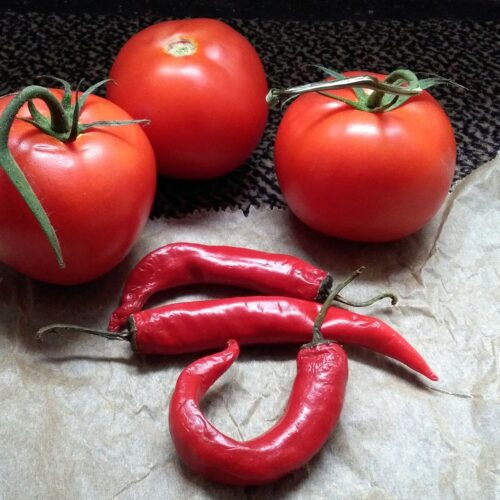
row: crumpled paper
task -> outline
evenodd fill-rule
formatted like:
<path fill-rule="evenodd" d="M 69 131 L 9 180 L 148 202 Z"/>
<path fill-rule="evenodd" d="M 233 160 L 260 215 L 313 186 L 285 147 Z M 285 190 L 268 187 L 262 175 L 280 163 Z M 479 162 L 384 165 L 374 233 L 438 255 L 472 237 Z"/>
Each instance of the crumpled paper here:
<path fill-rule="evenodd" d="M 175 220 L 150 221 L 134 252 L 117 269 L 95 283 L 66 288 L 40 284 L 0 266 L 0 400 L 0 497 L 5 499 L 30 498 L 65 499 L 268 498 L 277 497 L 317 499 L 499 498 L 499 445 L 500 217 L 500 159 L 495 159 L 458 184 L 435 219 L 421 232 L 396 243 L 364 245 L 327 238 L 308 229 L 284 210 L 251 210 L 247 218 L 240 212 L 209 212 Z M 237 245 L 296 255 L 330 271 L 339 280 L 362 264 L 368 268 L 344 293 L 359 300 L 389 289 L 401 298 L 397 308 L 381 302 L 359 312 L 377 316 L 392 325 L 417 348 L 441 378 L 434 384 L 391 360 L 360 348 L 346 347 L 350 371 L 344 408 L 337 427 L 319 454 L 305 468 L 273 484 L 261 487 L 233 488 L 212 483 L 192 473 L 178 460 L 168 432 L 167 412 L 169 399 L 180 370 L 200 355 L 148 358 L 134 354 L 128 344 L 77 334 L 55 335 L 38 344 L 33 333 L 47 323 L 62 322 L 105 328 L 110 312 L 116 306 L 124 279 L 131 267 L 149 250 L 174 241 Z M 203 405 L 209 419 L 224 432 L 238 439 L 248 439 L 265 431 L 279 418 L 287 399 L 295 373 L 296 346 L 244 347 L 239 360 L 213 387 Z M 160 295 L 163 302 L 235 294 L 235 290 L 219 287 L 191 288 Z"/>

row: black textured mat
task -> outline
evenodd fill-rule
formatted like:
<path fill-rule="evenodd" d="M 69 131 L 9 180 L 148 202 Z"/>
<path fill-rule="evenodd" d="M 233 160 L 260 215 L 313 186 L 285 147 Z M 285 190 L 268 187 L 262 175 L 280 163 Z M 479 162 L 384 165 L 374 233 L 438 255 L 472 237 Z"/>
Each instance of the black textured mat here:
<path fill-rule="evenodd" d="M 445 20 L 346 20 L 318 22 L 225 19 L 229 24 L 245 35 L 256 48 L 264 63 L 270 85 L 281 86 L 311 81 L 323 77 L 308 64 L 322 64 L 337 70 L 360 69 L 387 72 L 398 67 L 407 67 L 417 72 L 434 72 L 468 86 L 468 92 L 442 87 L 431 90 L 451 118 L 456 134 L 458 153 L 455 181 L 495 156 L 500 147 L 500 129 L 498 125 L 500 85 L 500 23 L 496 21 L 451 19 Z M 133 33 L 163 19 L 155 15 L 142 15 L 21 13 L 7 10 L 0 20 L 0 94 L 9 93 L 33 82 L 50 84 L 50 81 L 36 80 L 33 76 L 48 74 L 66 79 L 74 84 L 83 77 L 87 84 L 106 78 L 117 51 Z M 216 180 L 205 182 L 186 182 L 161 178 L 152 216 L 181 216 L 198 210 L 236 208 L 246 211 L 251 207 L 283 207 L 284 203 L 274 174 L 272 157 L 273 139 L 281 114 L 271 111 L 268 127 L 261 143 L 247 163 L 231 174 Z"/>

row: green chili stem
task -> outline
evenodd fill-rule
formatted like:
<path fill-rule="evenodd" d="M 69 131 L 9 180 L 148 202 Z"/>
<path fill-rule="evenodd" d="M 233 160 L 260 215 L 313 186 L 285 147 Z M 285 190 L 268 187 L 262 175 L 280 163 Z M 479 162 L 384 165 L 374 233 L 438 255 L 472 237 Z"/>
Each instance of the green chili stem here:
<path fill-rule="evenodd" d="M 313 347 L 316 345 L 327 342 L 320 331 L 329 308 L 341 290 L 349 284 L 364 271 L 365 267 L 363 266 L 355 271 L 341 283 L 334 287 L 325 301 L 322 306 L 314 322 L 312 334 L 312 341 L 309 343 L 304 345 L 303 347 L 308 348 Z"/>
<path fill-rule="evenodd" d="M 389 298 L 392 305 L 396 305 L 399 299 L 393 294 L 389 292 L 385 292 L 365 301 L 357 302 L 359 301 L 354 301 L 345 298 L 338 294 L 334 301 L 353 307 L 366 307 L 372 305 L 377 302 L 385 298 Z"/>
<path fill-rule="evenodd" d="M 130 341 L 132 336 L 132 332 L 126 331 L 114 333 L 102 330 L 93 329 L 76 325 L 66 324 L 53 324 L 41 328 L 37 331 L 36 336 L 37 340 L 42 341 L 44 335 L 48 333 L 75 332 L 80 332 L 98 336 L 108 339 L 113 340 Z"/>
<path fill-rule="evenodd" d="M 343 281 L 333 288 L 324 302 L 313 324 L 312 337 L 312 342 L 303 345 L 304 348 L 308 348 L 313 347 L 319 344 L 333 342 L 325 339 L 321 332 L 321 327 L 326 317 L 327 312 L 333 301 L 337 301 L 346 304 L 357 307 L 362 307 L 371 305 L 376 302 L 385 298 L 390 298 L 393 306 L 397 303 L 397 297 L 391 293 L 382 293 L 364 302 L 352 302 L 339 295 L 339 293 L 365 270 L 364 265 L 355 271 Z"/>

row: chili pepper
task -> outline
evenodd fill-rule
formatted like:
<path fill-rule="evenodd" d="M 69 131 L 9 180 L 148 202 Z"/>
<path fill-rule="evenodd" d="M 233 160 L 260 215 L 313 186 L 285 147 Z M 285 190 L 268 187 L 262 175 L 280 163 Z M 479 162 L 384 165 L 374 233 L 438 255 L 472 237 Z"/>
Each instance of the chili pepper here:
<path fill-rule="evenodd" d="M 235 340 L 230 340 L 225 350 L 196 361 L 183 370 L 178 379 L 169 407 L 169 431 L 180 458 L 194 471 L 214 481 L 235 485 L 256 485 L 274 481 L 301 467 L 319 451 L 336 425 L 342 409 L 348 373 L 347 358 L 340 345 L 324 339 L 321 334 L 320 327 L 329 304 L 325 304 L 314 324 L 312 342 L 301 347 L 297 357 L 297 373 L 285 412 L 279 421 L 270 429 L 259 437 L 246 441 L 238 441 L 220 432 L 204 416 L 199 406 L 200 400 L 211 386 L 231 365 L 239 355 L 239 346 Z"/>
<path fill-rule="evenodd" d="M 282 254 L 269 253 L 250 249 L 226 246 L 213 246 L 190 243 L 173 243 L 159 248 L 146 255 L 129 274 L 122 293 L 120 306 L 112 313 L 108 328 L 111 331 L 118 331 L 125 326 L 129 315 L 140 310 L 146 302 L 155 292 L 183 285 L 204 283 L 209 284 L 231 285 L 256 291 L 264 294 L 289 296 L 321 302 L 327 297 L 332 285 L 332 278 L 327 272 L 319 269 L 298 258 Z"/>
<path fill-rule="evenodd" d="M 265 344 L 302 343 L 308 340 L 314 321 L 320 310 L 320 304 L 289 297 L 257 296 L 256 297 L 230 298 L 169 304 L 161 307 L 137 312 L 130 316 L 128 330 L 117 333 L 95 330 L 73 325 L 50 325 L 38 331 L 39 338 L 45 333 L 68 330 L 75 330 L 90 333 L 110 339 L 130 341 L 137 352 L 144 354 L 169 355 L 222 348 L 230 337 L 242 344 Z M 335 307 L 329 307 L 322 329 L 325 338 L 344 343 L 364 347 L 393 358 L 432 380 L 437 380 L 437 377 L 422 357 L 406 340 L 387 324 L 380 320 Z"/>

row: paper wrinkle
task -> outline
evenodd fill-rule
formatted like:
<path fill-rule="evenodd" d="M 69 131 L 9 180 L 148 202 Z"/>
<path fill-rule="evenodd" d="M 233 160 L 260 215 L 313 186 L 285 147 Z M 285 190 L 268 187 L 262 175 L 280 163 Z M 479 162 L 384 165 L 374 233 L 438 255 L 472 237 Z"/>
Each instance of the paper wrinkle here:
<path fill-rule="evenodd" d="M 36 498 L 62 499 L 269 498 L 276 496 L 313 499 L 499 498 L 500 422 L 499 358 L 500 318 L 500 162 L 497 158 L 458 183 L 438 215 L 420 232 L 399 242 L 367 245 L 328 238 L 305 227 L 287 211 L 250 209 L 248 217 L 237 211 L 200 213 L 181 219 L 150 221 L 131 255 L 112 273 L 93 283 L 75 287 L 54 287 L 30 280 L 0 266 L 0 397 L 3 405 L 0 432 L 0 498 Z M 357 347 L 345 346 L 349 359 L 349 378 L 344 407 L 339 424 L 320 453 L 307 466 L 275 484 L 252 488 L 232 488 L 211 483 L 189 471 L 178 459 L 168 433 L 168 404 L 179 372 L 199 354 L 149 358 L 133 353 L 128 344 L 72 333 L 48 338 L 40 345 L 33 336 L 37 328 L 51 322 L 74 323 L 103 329 L 116 304 L 127 272 L 146 252 L 175 241 L 236 245 L 296 255 L 332 273 L 335 280 L 341 280 L 362 264 L 368 269 L 342 293 L 359 301 L 381 291 L 394 291 L 401 301 L 395 308 L 384 302 L 356 311 L 381 318 L 401 333 L 424 357 L 441 378 L 434 384 L 390 359 Z M 202 403 L 205 414 L 217 428 L 236 439 L 250 439 L 266 431 L 280 418 L 288 399 L 296 371 L 297 346 L 243 346 L 240 357 L 216 383 Z M 202 286 L 171 291 L 151 300 L 148 308 L 163 301 L 177 301 L 248 293 L 230 288 Z"/>

